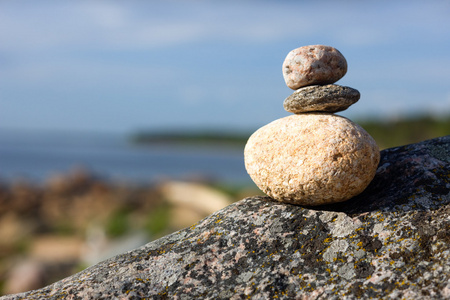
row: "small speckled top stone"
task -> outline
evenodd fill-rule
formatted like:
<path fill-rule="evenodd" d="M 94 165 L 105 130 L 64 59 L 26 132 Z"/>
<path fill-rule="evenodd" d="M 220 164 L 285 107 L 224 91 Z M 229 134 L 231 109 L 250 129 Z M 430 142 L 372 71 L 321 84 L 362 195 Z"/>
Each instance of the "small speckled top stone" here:
<path fill-rule="evenodd" d="M 352 88 L 333 84 L 320 86 L 318 85 L 304 87 L 297 90 L 291 95 L 284 100 L 284 107 L 286 111 L 294 113 L 301 113 L 314 111 L 329 112 L 337 112 L 345 110 L 351 105 L 357 102 L 360 98 L 360 94 L 358 90 Z"/>
<path fill-rule="evenodd" d="M 374 177 L 380 158 L 379 150 L 374 140 L 364 129 L 346 118 L 331 114 L 323 113 L 309 113 L 305 114 L 293 115 L 279 119 L 259 129 L 249 138 L 244 151 L 246 169 L 250 176 L 258 187 L 269 196 L 279 201 L 289 203 L 304 205 L 319 205 L 345 201 L 362 192 L 368 185 Z"/>
<path fill-rule="evenodd" d="M 305 86 L 319 84 L 328 84 L 336 82 L 346 74 L 347 70 L 347 62 L 343 55 L 336 49 L 330 46 L 318 45 L 312 45 L 310 46 L 305 46 L 292 50 L 287 56 L 283 64 L 283 76 L 288 87 L 294 90 Z"/>

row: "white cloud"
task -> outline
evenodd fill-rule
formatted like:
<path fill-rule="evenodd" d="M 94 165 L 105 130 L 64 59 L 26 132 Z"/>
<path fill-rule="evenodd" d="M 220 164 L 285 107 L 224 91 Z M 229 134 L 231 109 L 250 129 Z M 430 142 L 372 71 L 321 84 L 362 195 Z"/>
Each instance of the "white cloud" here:
<path fill-rule="evenodd" d="M 297 36 L 307 36 L 312 34 L 315 26 L 312 17 L 298 19 L 290 6 L 276 5 L 265 2 L 251 2 L 247 3 L 233 2 L 222 3 L 173 1 L 167 2 L 115 2 L 88 2 L 84 1 L 74 2 L 42 1 L 38 4 L 28 1 L 18 1 L 17 6 L 13 2 L 0 4 L 0 16 L 0 39 L 8 42 L 0 44 L 0 49 L 12 51 L 22 51 L 45 50 L 71 47 L 76 48 L 81 47 L 95 49 L 100 47 L 126 49 L 157 48 L 209 40 L 222 40 L 232 42 L 268 42 L 288 37 L 294 31 Z M 37 5 L 42 6 L 36 10 Z"/>
<path fill-rule="evenodd" d="M 0 38 L 3 42 L 0 49 L 18 50 L 47 49 L 62 47 L 106 48 L 110 47 L 115 49 L 158 48 L 195 42 L 217 40 L 242 43 L 248 42 L 273 43 L 286 39 L 325 39 L 349 46 L 362 46 L 393 42 L 406 36 L 415 36 L 415 31 L 428 32 L 432 36 L 438 35 L 435 28 L 440 28 L 439 22 L 447 18 L 446 6 L 441 4 L 426 5 L 419 2 L 400 2 L 385 4 L 349 1 L 345 4 L 332 2 L 305 2 L 229 1 L 225 2 L 213 1 L 169 1 L 165 2 L 145 1 L 75 1 L 71 2 L 51 1 L 43 1 L 36 4 L 32 1 L 0 2 Z M 408 32 L 417 22 L 413 32 Z M 441 28 L 447 34 L 450 29 Z M 425 21 L 422 16 L 429 16 Z"/>
<path fill-rule="evenodd" d="M 290 92 L 284 85 L 281 77 L 281 62 L 290 49 L 312 43 L 324 43 L 337 47 L 349 60 L 349 71 L 342 82 L 362 91 L 362 100 L 348 110 L 352 113 L 373 113 L 386 114 L 422 108 L 426 105 L 436 111 L 448 106 L 441 98 L 449 93 L 450 61 L 447 50 L 450 46 L 450 10 L 444 1 L 431 4 L 411 1 L 381 2 L 353 1 L 340 2 L 328 1 L 129 1 L 61 1 L 51 0 L 33 1 L 0 1 L 0 60 L 5 63 L 0 66 L 0 87 L 10 95 L 11 110 L 21 111 L 20 102 L 15 97 L 24 89 L 33 97 L 38 92 L 40 96 L 76 102 L 76 98 L 60 98 L 60 94 L 88 95 L 89 102 L 112 115 L 131 109 L 141 112 L 147 108 L 155 114 L 152 122 L 171 122 L 174 117 L 160 112 L 173 110 L 174 103 L 198 111 L 198 115 L 188 116 L 193 120 L 206 118 L 205 108 L 214 110 L 216 104 L 229 113 L 248 114 L 252 117 L 231 121 L 248 122 L 256 118 L 267 119 L 283 114 L 282 101 Z M 105 99 L 114 98 L 124 101 L 115 108 L 104 105 Z M 160 99 L 161 103 L 150 107 L 138 101 Z M 129 107 L 129 97 L 135 97 L 134 107 Z M 145 124 L 148 118 L 142 116 L 142 120 L 129 120 Z M 275 60 L 280 62 L 280 67 L 272 67 Z M 434 98 L 425 100 L 427 94 L 433 93 Z M 170 99 L 171 103 L 165 103 L 163 99 Z M 230 57 L 223 59 L 231 51 Z"/>
<path fill-rule="evenodd" d="M 105 2 L 107 1 L 98 2 L 100 1 L 88 1 L 90 2 L 83 1 L 76 4 L 76 6 L 70 9 L 75 9 L 74 13 L 78 15 L 82 15 L 85 22 L 91 23 L 91 25 L 97 24 L 101 28 L 112 30 L 124 27 L 129 22 L 130 18 L 130 12 L 126 6 L 120 5 L 116 2 L 111 1 Z M 90 18 L 87 21 L 86 18 Z"/>
<path fill-rule="evenodd" d="M 200 105 L 206 101 L 208 100 L 208 95 L 206 90 L 205 87 L 204 87 L 197 85 L 187 85 L 180 87 L 179 90 L 178 89 L 180 102 L 189 106 L 195 106 L 193 107 Z M 211 101 L 211 97 L 209 97 L 209 101 Z"/>
<path fill-rule="evenodd" d="M 179 82 L 186 74 L 185 70 L 172 66 L 161 67 L 135 64 L 107 63 L 80 60 L 60 61 L 51 61 L 39 61 L 20 64 L 10 70 L 0 70 L 0 87 L 5 94 L 2 100 L 6 101 L 6 91 L 14 94 L 16 90 L 26 89 L 32 91 L 38 91 L 35 95 L 49 95 L 63 91 L 67 96 L 60 101 L 71 101 L 71 97 L 85 93 L 104 94 L 106 99 L 110 95 L 120 91 L 126 101 L 126 94 L 132 95 L 141 94 L 157 94 L 156 89 L 162 90 L 172 88 L 174 82 Z"/>

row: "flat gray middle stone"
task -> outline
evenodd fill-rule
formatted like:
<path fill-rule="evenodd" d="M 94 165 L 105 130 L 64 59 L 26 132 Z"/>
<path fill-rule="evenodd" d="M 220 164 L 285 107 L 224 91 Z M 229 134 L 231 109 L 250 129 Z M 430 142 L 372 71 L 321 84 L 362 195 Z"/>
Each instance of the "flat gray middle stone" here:
<path fill-rule="evenodd" d="M 360 94 L 358 90 L 349 87 L 332 84 L 326 85 L 314 85 L 301 88 L 296 91 L 284 100 L 284 107 L 286 111 L 294 113 L 315 112 L 328 112 L 332 113 L 342 111 L 346 109 L 351 105 L 357 102 L 360 98 Z"/>

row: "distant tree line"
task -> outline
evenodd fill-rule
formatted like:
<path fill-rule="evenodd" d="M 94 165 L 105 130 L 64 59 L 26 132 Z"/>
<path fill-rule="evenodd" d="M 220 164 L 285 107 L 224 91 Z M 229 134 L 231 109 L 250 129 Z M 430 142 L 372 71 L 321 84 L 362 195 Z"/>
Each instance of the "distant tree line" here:
<path fill-rule="evenodd" d="M 438 118 L 427 115 L 420 116 L 417 116 L 384 121 L 382 120 L 356 121 L 360 125 L 374 138 L 381 149 L 389 148 L 409 144 L 414 143 L 433 138 L 448 135 L 450 134 L 450 115 L 446 118 Z"/>
<path fill-rule="evenodd" d="M 393 120 L 382 120 L 378 119 L 366 120 L 360 120 L 355 119 L 355 122 L 362 126 L 376 141 L 380 148 L 382 149 L 414 143 L 433 138 L 450 134 L 450 115 L 446 118 L 438 118 L 427 115 L 406 117 Z M 243 147 L 253 131 L 241 132 L 237 131 L 203 130 L 192 131 L 175 130 L 171 131 L 163 131 L 159 132 L 143 131 L 136 133 L 131 136 L 131 141 L 139 145 L 152 144 L 204 144 L 229 145 L 239 147 Z"/>

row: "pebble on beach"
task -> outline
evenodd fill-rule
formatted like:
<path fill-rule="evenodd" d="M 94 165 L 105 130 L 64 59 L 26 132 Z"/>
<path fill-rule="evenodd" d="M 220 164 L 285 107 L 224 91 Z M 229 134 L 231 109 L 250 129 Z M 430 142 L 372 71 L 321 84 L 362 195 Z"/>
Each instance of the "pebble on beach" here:
<path fill-rule="evenodd" d="M 345 110 L 350 106 L 358 101 L 360 97 L 360 94 L 358 90 L 352 88 L 333 84 L 320 86 L 316 85 L 304 87 L 297 90 L 284 100 L 284 107 L 286 111 L 294 113 L 315 112 L 319 111 L 332 113 Z"/>
<path fill-rule="evenodd" d="M 288 116 L 274 121 L 259 129 L 249 138 L 244 151 L 246 169 L 253 181 L 264 193 L 281 202 L 303 205 L 319 205 L 345 201 L 362 192 L 368 185 L 374 177 L 380 158 L 378 146 L 371 136 L 362 128 L 348 119 L 343 117 L 327 113 L 308 113 Z"/>
<path fill-rule="evenodd" d="M 343 55 L 336 49 L 330 46 L 318 45 L 311 45 L 298 48 L 289 52 L 283 64 L 283 76 L 288 87 L 295 90 L 308 85 L 325 84 L 330 84 L 335 82 L 342 78 L 347 73 L 347 62 Z"/>

